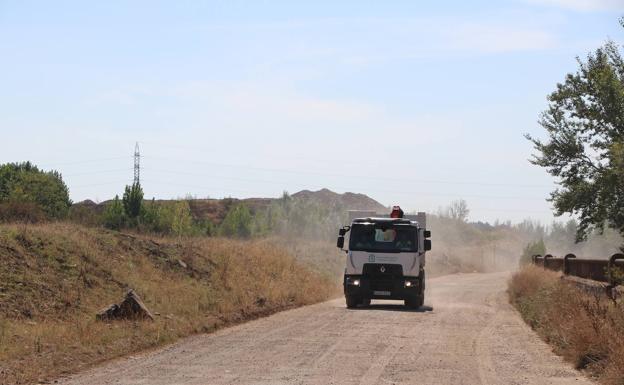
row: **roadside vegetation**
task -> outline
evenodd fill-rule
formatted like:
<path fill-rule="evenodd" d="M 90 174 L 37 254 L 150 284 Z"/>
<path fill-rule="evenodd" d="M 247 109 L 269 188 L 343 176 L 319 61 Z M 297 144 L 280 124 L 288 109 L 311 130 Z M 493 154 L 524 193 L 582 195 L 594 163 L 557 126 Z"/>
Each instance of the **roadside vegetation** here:
<path fill-rule="evenodd" d="M 595 296 L 587 294 L 561 278 L 557 273 L 529 265 L 513 275 L 509 285 L 510 300 L 528 324 L 566 360 L 603 384 L 612 385 L 620 385 L 624 376 L 624 310 L 620 301 L 615 302 L 604 296 Z"/>
<path fill-rule="evenodd" d="M 572 239 L 581 243 L 560 253 L 584 251 L 588 245 L 602 239 L 608 242 L 598 243 L 598 254 L 582 253 L 583 258 L 607 258 L 616 251 L 616 243 L 623 251 L 624 219 L 624 129 L 622 122 L 624 99 L 624 59 L 619 45 L 610 41 L 583 59 L 578 59 L 579 69 L 574 73 L 567 74 L 564 81 L 548 96 L 549 108 L 542 113 L 540 123 L 546 132 L 546 140 L 527 135 L 536 151 L 531 162 L 543 168 L 556 179 L 558 187 L 550 196 L 556 215 L 571 214 L 579 219 L 579 223 L 572 222 L 559 228 L 553 240 L 561 245 Z M 591 296 L 559 278 L 558 274 L 527 264 L 533 254 L 553 253 L 547 242 L 542 238 L 531 242 L 525 247 L 521 260 L 525 267 L 513 276 L 509 285 L 510 299 L 522 315 L 526 322 L 554 347 L 554 351 L 604 384 L 624 384 L 624 310 L 620 299 L 613 301 L 604 296 Z M 624 18 L 619 21 L 624 28 Z"/>
<path fill-rule="evenodd" d="M 65 223 L 48 223 L 36 225 L 8 224 L 0 226 L 0 346 L 0 384 L 21 384 L 53 379 L 59 375 L 77 370 L 114 357 L 171 342 L 178 338 L 196 333 L 209 332 L 221 327 L 290 308 L 322 301 L 338 293 L 335 282 L 305 267 L 283 248 L 268 240 L 241 240 L 199 237 L 181 238 L 141 236 Z M 156 317 L 154 321 L 117 321 L 106 323 L 94 320 L 96 312 L 106 305 L 120 301 L 128 287 L 136 290 Z"/>

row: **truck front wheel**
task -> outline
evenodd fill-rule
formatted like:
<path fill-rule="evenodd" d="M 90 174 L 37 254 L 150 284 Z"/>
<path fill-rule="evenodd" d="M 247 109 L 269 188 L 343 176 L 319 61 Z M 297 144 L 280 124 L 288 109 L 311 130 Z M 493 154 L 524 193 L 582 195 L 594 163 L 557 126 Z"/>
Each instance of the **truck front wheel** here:
<path fill-rule="evenodd" d="M 424 300 L 424 293 L 423 293 L 414 298 L 408 299 L 405 300 L 405 306 L 411 309 L 417 309 L 424 305 Z"/>
<path fill-rule="evenodd" d="M 346 301 L 346 305 L 348 309 L 356 308 L 359 303 L 360 303 L 360 299 L 358 297 L 354 296 L 345 296 Z"/>

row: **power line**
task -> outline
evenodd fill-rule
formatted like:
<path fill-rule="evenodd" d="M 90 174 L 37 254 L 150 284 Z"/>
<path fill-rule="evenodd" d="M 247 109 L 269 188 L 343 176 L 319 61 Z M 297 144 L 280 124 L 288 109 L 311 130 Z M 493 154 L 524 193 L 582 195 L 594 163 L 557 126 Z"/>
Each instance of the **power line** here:
<path fill-rule="evenodd" d="M 221 167 L 245 169 L 256 171 L 263 171 L 276 172 L 299 175 L 329 176 L 330 177 L 348 178 L 383 181 L 390 181 L 404 183 L 420 183 L 443 184 L 466 185 L 471 185 L 493 187 L 530 187 L 535 188 L 552 187 L 545 185 L 524 184 L 502 183 L 474 182 L 458 181 L 430 180 L 421 180 L 406 178 L 400 178 L 378 177 L 367 175 L 341 174 L 313 172 L 297 170 L 270 168 L 211 162 L 195 160 L 186 160 L 186 162 Z M 168 158 L 150 156 L 146 158 L 162 160 L 175 163 L 180 161 Z"/>
<path fill-rule="evenodd" d="M 119 157 L 102 158 L 96 159 L 92 159 L 72 161 L 67 162 L 51 163 L 45 163 L 45 162 L 38 167 L 42 168 L 52 168 L 58 166 L 79 164 L 94 163 L 106 161 L 124 159 L 128 159 L 128 156 L 121 156 Z"/>
<path fill-rule="evenodd" d="M 549 187 L 553 187 L 548 185 L 526 184 L 502 183 L 476 182 L 464 181 L 434 180 L 403 178 L 395 178 L 348 174 L 326 173 L 287 169 L 260 167 L 195 160 L 186 160 L 186 162 L 212 166 L 244 169 L 256 171 L 264 171 L 298 175 L 309 175 L 333 177 L 383 181 L 391 181 L 403 183 L 424 183 L 437 184 L 468 185 L 497 187 Z M 48 164 L 43 163 L 43 168 L 49 168 L 61 165 L 84 164 L 113 160 L 128 159 L 128 156 L 115 157 L 94 159 Z M 140 180 L 140 156 L 138 141 L 135 146 L 135 152 L 133 156 L 135 163 L 135 174 Z M 143 158 L 156 159 L 177 163 L 180 161 L 175 159 L 153 156 L 148 156 L 142 155 Z M 89 174 L 92 172 L 86 172 L 79 174 L 67 174 L 65 176 Z"/>
<path fill-rule="evenodd" d="M 127 183 L 127 180 L 117 180 L 115 181 L 101 182 L 89 184 L 75 185 L 71 187 L 71 190 L 89 187 L 106 185 L 115 184 L 120 183 L 118 184 Z"/>
<path fill-rule="evenodd" d="M 118 172 L 126 172 L 132 169 L 124 168 L 122 169 L 113 169 L 107 170 L 93 171 L 77 173 L 66 174 L 62 174 L 63 177 L 69 177 L 87 175 L 91 175 L 107 173 Z"/>

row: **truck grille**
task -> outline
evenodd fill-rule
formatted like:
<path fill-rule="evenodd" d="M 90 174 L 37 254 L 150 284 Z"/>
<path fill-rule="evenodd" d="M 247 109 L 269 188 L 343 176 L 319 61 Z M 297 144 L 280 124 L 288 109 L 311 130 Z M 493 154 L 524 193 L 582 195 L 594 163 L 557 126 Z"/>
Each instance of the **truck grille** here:
<path fill-rule="evenodd" d="M 401 278 L 403 275 L 402 266 L 398 264 L 364 264 L 363 269 L 363 276 L 367 277 L 370 282 L 371 290 L 388 291 L 393 290 L 396 280 Z"/>

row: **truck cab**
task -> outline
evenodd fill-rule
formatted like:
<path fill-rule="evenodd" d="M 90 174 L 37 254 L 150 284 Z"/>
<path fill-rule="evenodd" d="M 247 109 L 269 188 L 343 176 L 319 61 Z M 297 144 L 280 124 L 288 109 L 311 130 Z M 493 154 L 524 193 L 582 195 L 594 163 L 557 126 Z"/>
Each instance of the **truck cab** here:
<path fill-rule="evenodd" d="M 417 308 L 423 305 L 425 288 L 425 253 L 431 249 L 430 233 L 426 228 L 426 217 L 424 212 L 413 215 L 404 215 L 400 207 L 395 206 L 389 216 L 363 211 L 350 211 L 351 224 L 340 229 L 337 246 L 347 254 L 343 285 L 347 308 L 353 308 L 359 305 L 368 306 L 372 299 L 404 300 L 406 307 Z M 345 250 L 345 238 L 348 244 Z"/>

